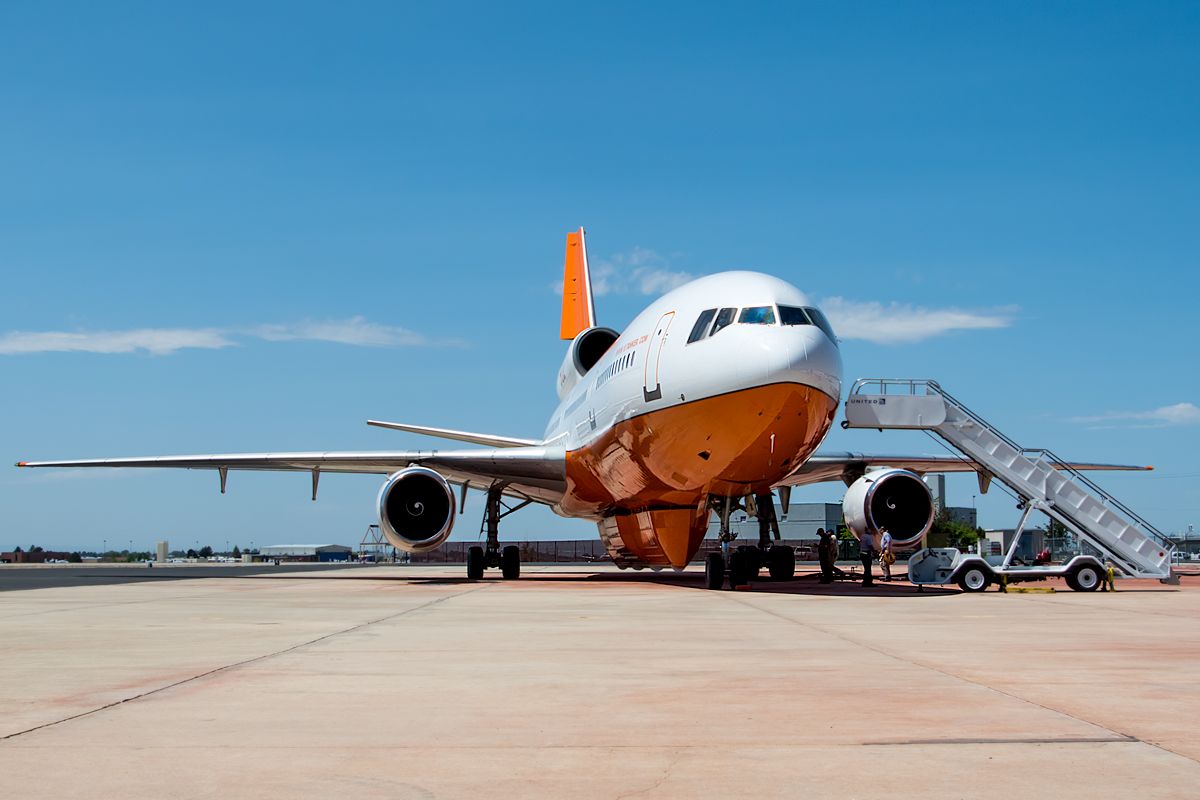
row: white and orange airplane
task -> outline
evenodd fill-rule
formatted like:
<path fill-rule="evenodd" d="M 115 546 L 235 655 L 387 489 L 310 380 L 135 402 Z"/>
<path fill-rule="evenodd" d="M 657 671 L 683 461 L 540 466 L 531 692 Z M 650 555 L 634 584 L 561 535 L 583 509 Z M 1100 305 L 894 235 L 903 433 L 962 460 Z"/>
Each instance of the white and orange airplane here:
<path fill-rule="evenodd" d="M 381 532 L 398 548 L 414 553 L 435 549 L 448 540 L 468 487 L 486 491 L 486 545 L 469 548 L 467 576 L 482 579 L 486 567 L 499 567 L 505 579 L 520 576 L 519 548 L 499 546 L 499 518 L 529 503 L 544 503 L 560 515 L 594 520 L 611 559 L 621 568 L 685 568 L 701 547 L 712 513 L 719 515 L 721 549 L 706 557 L 706 582 L 710 588 L 747 582 L 766 563 L 773 577 L 792 577 L 796 563 L 793 549 L 772 543 L 778 536 L 773 493 L 778 490 L 785 515 L 790 487 L 839 480 L 848 486 L 843 505 L 849 527 L 859 536 L 887 527 L 898 547 L 919 541 L 933 522 L 934 506 L 922 473 L 977 471 L 978 466 L 962 458 L 817 452 L 835 420 L 842 386 L 842 366 L 837 337 L 824 315 L 795 286 L 766 274 L 742 271 L 713 274 L 679 287 L 649 305 L 621 332 L 597 325 L 583 229 L 567 235 L 560 337 L 571 342 L 557 376 L 558 406 L 539 440 L 371 420 L 368 424 L 480 445 L 484 450 L 266 453 L 19 462 L 18 467 L 123 467 L 207 469 L 218 471 L 223 494 L 230 469 L 311 472 L 314 501 L 321 472 L 388 475 L 377 498 Z M 759 518 L 758 544 L 731 549 L 730 513 L 742 508 Z M 1121 469 L 1117 465 L 1075 464 L 1084 469 Z M 452 484 L 462 489 L 458 503 Z"/>

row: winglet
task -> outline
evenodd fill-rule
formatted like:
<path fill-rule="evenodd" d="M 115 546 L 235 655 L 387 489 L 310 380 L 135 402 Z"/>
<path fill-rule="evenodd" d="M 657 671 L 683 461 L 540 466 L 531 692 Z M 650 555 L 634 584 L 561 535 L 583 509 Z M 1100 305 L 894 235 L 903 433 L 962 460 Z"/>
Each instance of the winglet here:
<path fill-rule="evenodd" d="M 563 287 L 563 299 L 560 338 L 566 340 L 572 340 L 582 331 L 595 326 L 595 316 L 586 249 L 584 228 L 567 234 Z"/>

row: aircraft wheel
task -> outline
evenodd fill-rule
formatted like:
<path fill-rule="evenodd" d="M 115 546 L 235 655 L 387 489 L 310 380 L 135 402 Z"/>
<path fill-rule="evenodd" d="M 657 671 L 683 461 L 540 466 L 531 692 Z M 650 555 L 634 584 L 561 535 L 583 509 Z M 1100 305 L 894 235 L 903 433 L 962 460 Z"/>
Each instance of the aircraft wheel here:
<path fill-rule="evenodd" d="M 963 571 L 958 577 L 957 582 L 962 591 L 971 593 L 982 592 L 986 590 L 990 584 L 991 580 L 988 574 L 983 568 L 976 566 L 972 566 Z"/>
<path fill-rule="evenodd" d="M 473 546 L 468 549 L 466 564 L 468 580 L 479 580 L 483 578 L 485 565 L 484 554 L 483 548 L 479 546 Z"/>
<path fill-rule="evenodd" d="M 519 547 L 511 545 L 503 548 L 501 554 L 500 565 L 503 578 L 508 579 L 517 579 L 520 575 L 520 552 Z"/>
<path fill-rule="evenodd" d="M 729 580 L 730 588 L 736 588 L 743 585 L 748 585 L 752 574 L 750 561 L 748 560 L 753 557 L 744 551 L 740 550 L 731 554 L 729 568 Z"/>
<path fill-rule="evenodd" d="M 743 568 L 747 578 L 757 577 L 763 563 L 764 552 L 758 546 L 752 545 L 742 545 L 737 548 L 737 552 L 743 556 Z"/>
<path fill-rule="evenodd" d="M 1075 591 L 1097 591 L 1104 579 L 1099 568 L 1089 564 L 1085 564 L 1078 567 L 1067 576 L 1067 584 Z"/>
<path fill-rule="evenodd" d="M 772 578 L 778 580 L 789 580 L 794 578 L 796 565 L 795 552 L 792 547 L 784 545 L 773 545 L 768 552 L 768 559 L 769 571 Z"/>
<path fill-rule="evenodd" d="M 707 589 L 718 589 L 722 588 L 725 577 L 725 560 L 723 556 L 720 552 L 712 552 L 707 555 L 705 563 L 705 584 Z"/>

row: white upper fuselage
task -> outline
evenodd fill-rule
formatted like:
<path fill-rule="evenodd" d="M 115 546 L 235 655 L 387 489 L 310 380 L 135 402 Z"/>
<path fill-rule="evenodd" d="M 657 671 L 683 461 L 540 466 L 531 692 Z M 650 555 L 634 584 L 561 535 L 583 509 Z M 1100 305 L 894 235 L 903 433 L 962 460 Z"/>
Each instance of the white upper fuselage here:
<path fill-rule="evenodd" d="M 671 406 L 768 384 L 793 383 L 814 387 L 837 402 L 841 394 L 842 365 L 837 343 L 816 324 L 782 324 L 780 307 L 810 309 L 814 307 L 800 290 L 785 281 L 762 273 L 739 271 L 704 276 L 664 295 L 639 314 L 601 358 L 564 397 L 547 425 L 545 442 L 572 451 L 582 447 L 619 422 Z M 733 323 L 712 333 L 715 320 L 710 320 L 702 339 L 688 343 L 700 315 L 708 309 L 733 309 Z M 744 309 L 771 308 L 772 324 L 737 322 Z"/>

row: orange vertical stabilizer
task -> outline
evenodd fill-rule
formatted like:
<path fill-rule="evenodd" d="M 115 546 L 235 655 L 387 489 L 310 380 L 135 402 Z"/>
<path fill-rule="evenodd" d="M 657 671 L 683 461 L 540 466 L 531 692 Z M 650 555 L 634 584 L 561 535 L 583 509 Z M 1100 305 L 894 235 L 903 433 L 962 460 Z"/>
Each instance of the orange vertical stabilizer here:
<path fill-rule="evenodd" d="M 576 232 L 569 232 L 567 236 L 564 271 L 562 316 L 560 330 L 560 339 L 572 340 L 581 332 L 596 325 L 586 250 L 584 229 L 582 227 Z"/>

